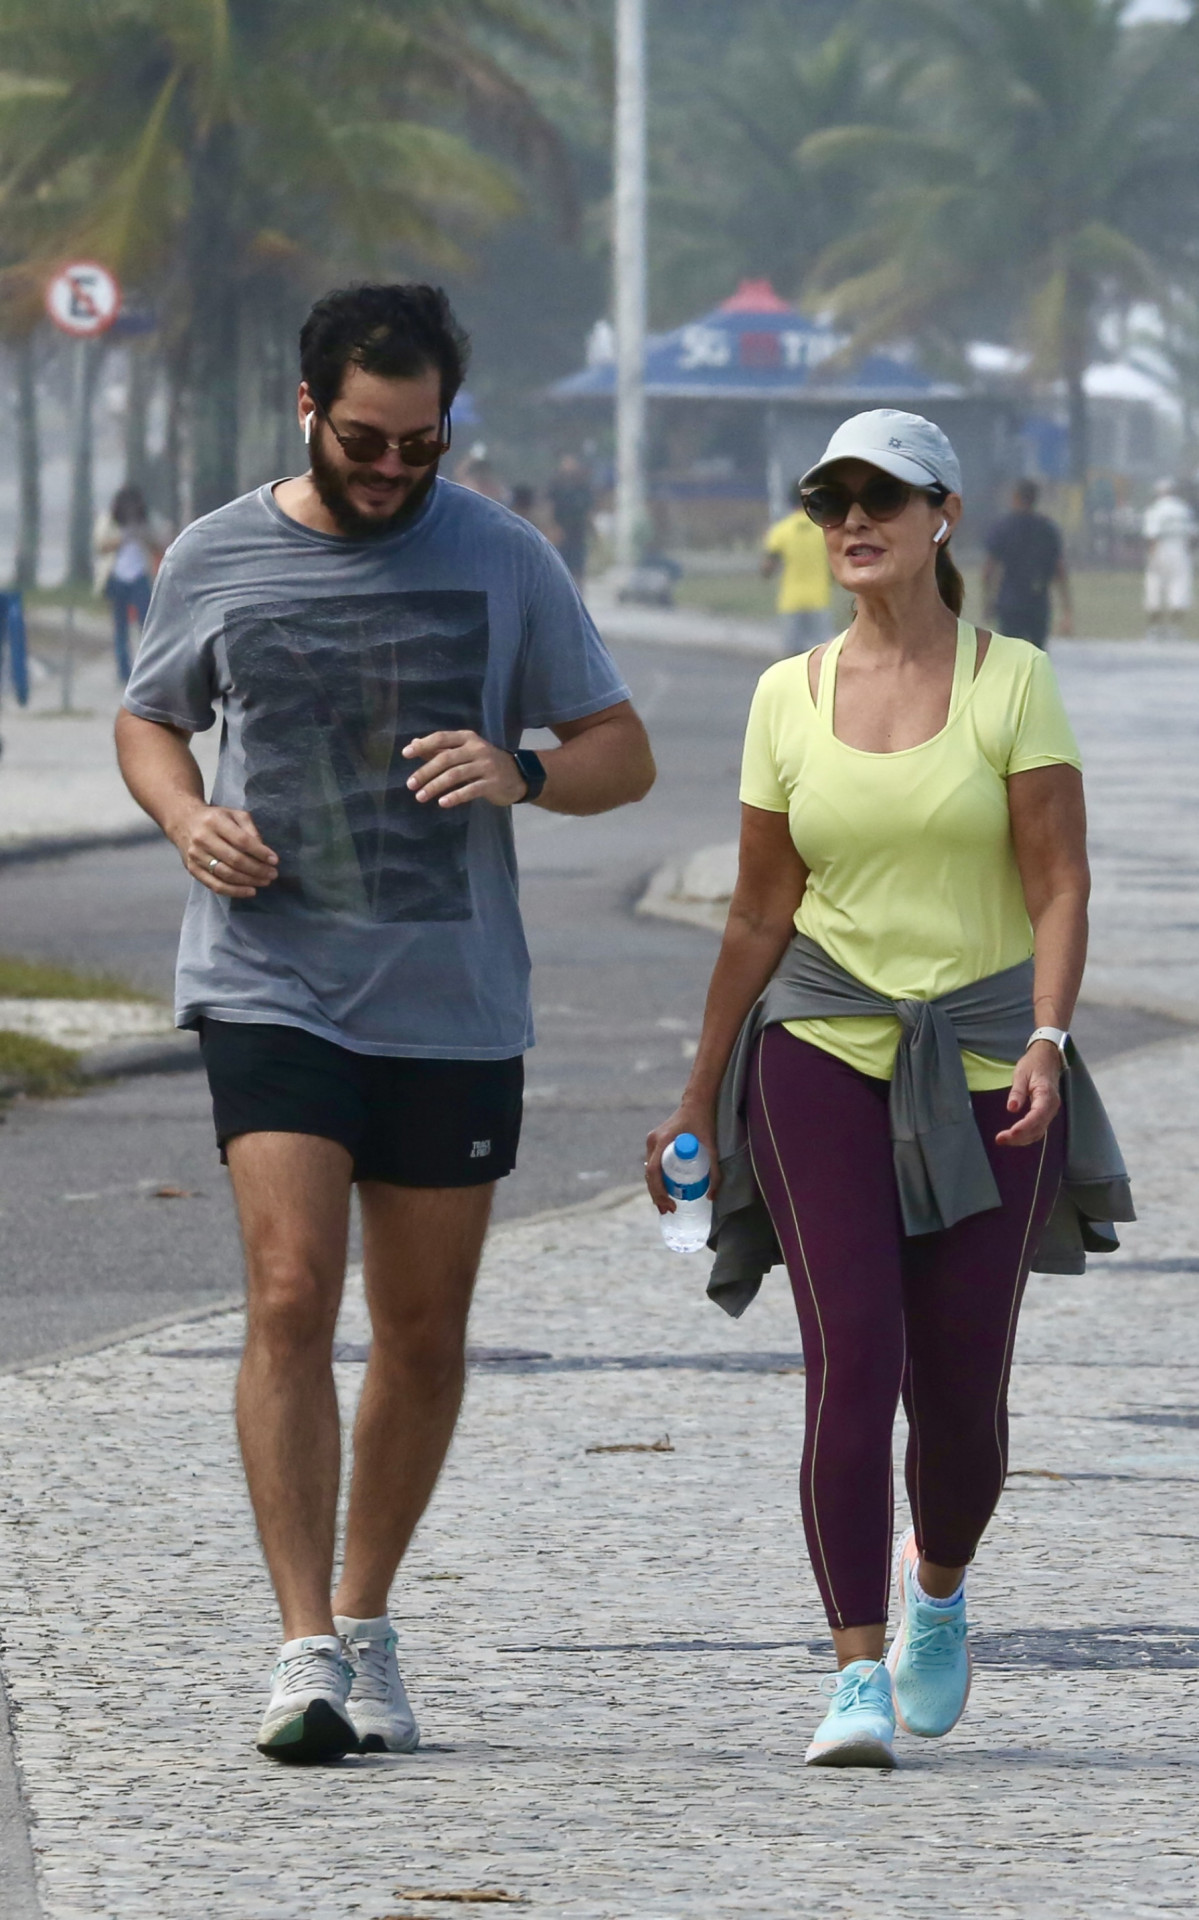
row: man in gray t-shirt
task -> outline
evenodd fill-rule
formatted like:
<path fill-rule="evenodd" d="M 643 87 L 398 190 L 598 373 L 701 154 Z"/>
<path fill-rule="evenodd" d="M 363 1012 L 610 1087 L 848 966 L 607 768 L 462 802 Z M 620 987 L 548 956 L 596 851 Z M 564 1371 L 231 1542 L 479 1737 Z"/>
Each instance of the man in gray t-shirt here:
<path fill-rule="evenodd" d="M 177 962 L 177 1023 L 199 1028 L 221 1151 L 230 1168 L 246 1252 L 249 1322 L 238 1392 L 238 1428 L 256 1518 L 282 1614 L 284 1639 L 258 1744 L 276 1759 L 321 1760 L 352 1748 L 408 1751 L 420 1737 L 399 1675 L 388 1611 L 389 1585 L 437 1477 L 458 1414 L 469 1303 L 496 1179 L 512 1169 L 519 1132 L 523 1051 L 532 1044 L 528 963 L 517 898 L 511 805 L 528 801 L 561 813 L 596 813 L 643 797 L 654 776 L 645 730 L 560 558 L 534 528 L 493 501 L 437 477 L 467 346 L 442 294 L 424 286 L 381 286 L 334 292 L 316 305 L 302 332 L 299 415 L 312 463 L 305 476 L 258 489 L 190 526 L 165 556 L 117 729 L 121 767 L 131 790 L 176 846 L 192 879 Z M 349 1195 L 357 1182 L 363 1215 L 365 1282 L 375 1336 L 356 1426 L 344 1569 L 330 1601 L 340 1436 L 330 1349 L 344 1278 Z M 220 764 L 209 803 L 188 739 L 222 719 Z M 525 728 L 551 728 L 561 744 L 542 758 L 519 747 Z"/>

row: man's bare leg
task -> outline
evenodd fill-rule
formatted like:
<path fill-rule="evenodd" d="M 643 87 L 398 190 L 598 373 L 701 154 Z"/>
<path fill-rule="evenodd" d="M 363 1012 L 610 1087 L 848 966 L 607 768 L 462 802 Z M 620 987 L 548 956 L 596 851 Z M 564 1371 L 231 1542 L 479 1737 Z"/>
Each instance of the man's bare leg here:
<path fill-rule="evenodd" d="M 332 1612 L 362 1620 L 386 1614 L 390 1584 L 438 1478 L 458 1417 L 464 1381 L 466 1324 L 494 1190 L 492 1185 L 454 1189 L 416 1189 L 365 1181 L 360 1187 L 363 1225 L 365 1285 L 374 1338 L 356 1422 L 344 1568 Z"/>
<path fill-rule="evenodd" d="M 299 1134 L 249 1133 L 229 1141 L 228 1158 L 239 1214 L 247 1267 L 247 1336 L 237 1389 L 237 1425 L 248 1486 L 262 1544 L 282 1616 L 284 1641 L 333 1633 L 330 1599 L 340 1462 L 340 1425 L 332 1369 L 332 1341 L 344 1283 L 352 1167 L 351 1155 L 335 1141 Z"/>

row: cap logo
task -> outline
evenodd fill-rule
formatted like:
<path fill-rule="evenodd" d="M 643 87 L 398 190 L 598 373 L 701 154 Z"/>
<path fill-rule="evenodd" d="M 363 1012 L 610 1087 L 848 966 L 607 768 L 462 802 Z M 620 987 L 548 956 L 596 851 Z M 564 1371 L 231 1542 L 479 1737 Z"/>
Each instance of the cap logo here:
<path fill-rule="evenodd" d="M 903 443 L 901 438 L 892 436 L 889 441 L 889 447 L 897 449 L 902 449 Z"/>

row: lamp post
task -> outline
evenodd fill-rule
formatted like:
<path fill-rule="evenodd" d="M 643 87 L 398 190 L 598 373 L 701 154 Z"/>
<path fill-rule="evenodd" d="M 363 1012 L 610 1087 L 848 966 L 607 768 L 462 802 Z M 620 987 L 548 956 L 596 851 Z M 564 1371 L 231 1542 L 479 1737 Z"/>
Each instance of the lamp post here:
<path fill-rule="evenodd" d="M 646 513 L 645 458 L 646 422 L 644 371 L 647 302 L 646 291 L 646 0 L 616 0 L 616 96 L 614 158 L 614 293 L 616 344 L 616 472 L 615 537 L 617 566 L 626 570 L 640 560 Z"/>

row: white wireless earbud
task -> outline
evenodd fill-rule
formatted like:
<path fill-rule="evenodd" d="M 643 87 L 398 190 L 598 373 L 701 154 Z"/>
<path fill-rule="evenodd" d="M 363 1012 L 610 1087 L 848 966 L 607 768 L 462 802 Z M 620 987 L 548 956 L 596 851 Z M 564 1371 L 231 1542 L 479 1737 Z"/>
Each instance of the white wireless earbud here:
<path fill-rule="evenodd" d="M 305 416 L 304 425 L 304 440 L 306 445 L 310 445 L 312 439 L 314 415 L 311 411 Z"/>
<path fill-rule="evenodd" d="M 934 537 L 934 543 L 939 544 L 949 532 L 949 527 L 948 522 L 944 517 Z"/>

